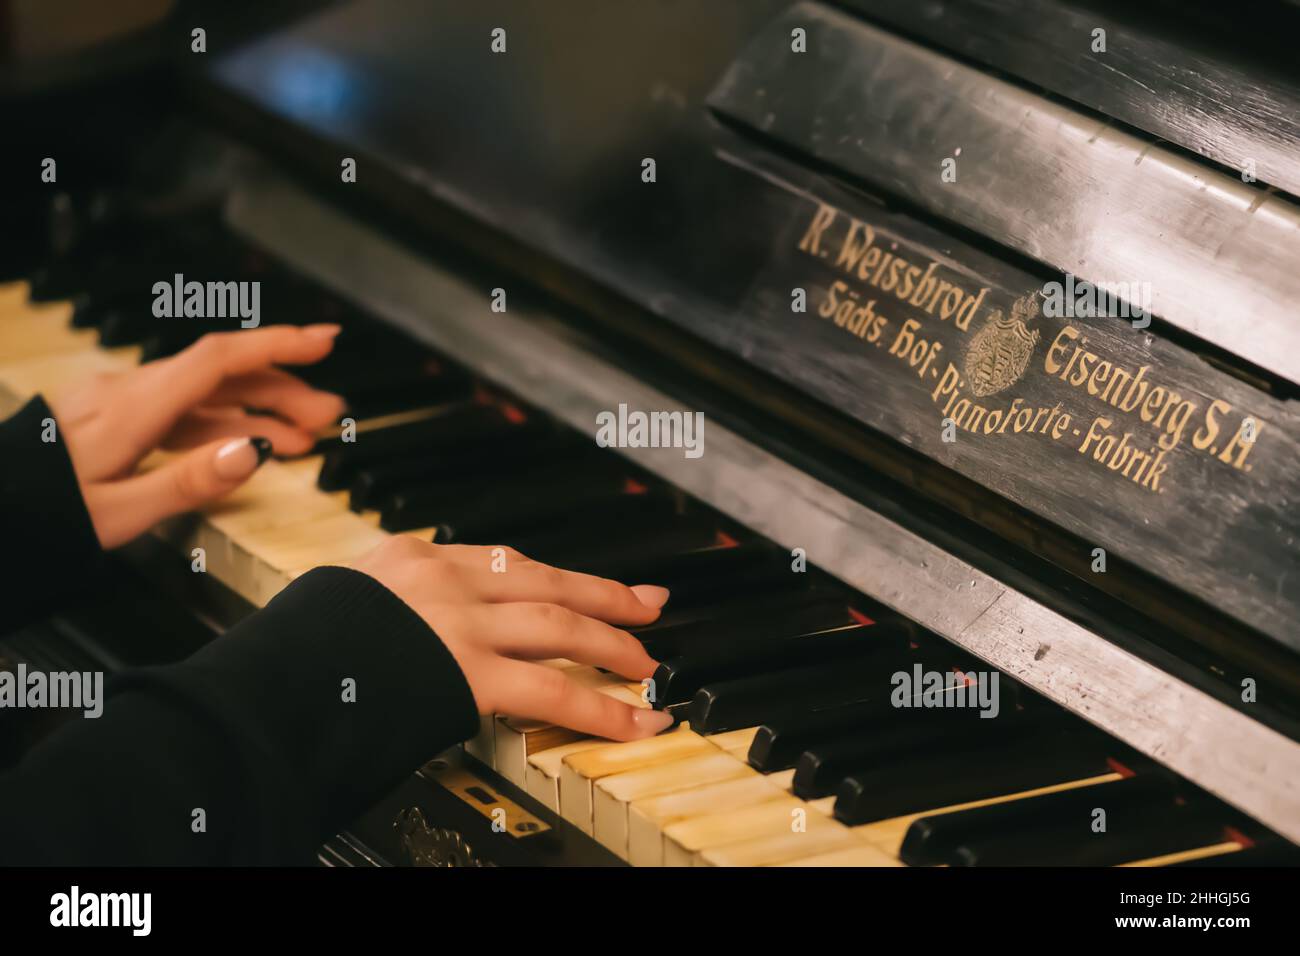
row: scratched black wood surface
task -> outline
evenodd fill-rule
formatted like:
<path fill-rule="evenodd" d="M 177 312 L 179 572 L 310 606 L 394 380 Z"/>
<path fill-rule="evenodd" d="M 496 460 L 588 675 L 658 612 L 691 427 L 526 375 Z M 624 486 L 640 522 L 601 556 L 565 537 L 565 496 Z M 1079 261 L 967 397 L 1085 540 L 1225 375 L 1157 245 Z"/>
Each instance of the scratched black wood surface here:
<path fill-rule="evenodd" d="M 1236 170 L 1253 160 L 1257 178 L 1300 197 L 1300 78 L 1295 43 L 1300 30 L 1300 9 L 1270 0 L 1232 3 L 1080 0 L 839 0 L 840 4 L 881 25 L 1008 74 Z M 1094 50 L 1094 30 L 1104 30 L 1105 51 Z"/>
<path fill-rule="evenodd" d="M 412 214 L 447 205 L 635 302 L 649 313 L 765 370 L 872 429 L 876 429 L 1290 646 L 1300 650 L 1300 423 L 1294 406 L 1242 383 L 1176 344 L 1114 319 L 1071 320 L 1097 354 L 1130 368 L 1150 366 L 1146 376 L 1196 402 L 1195 429 L 1212 400 L 1228 403 L 1224 428 L 1249 414 L 1263 424 L 1243 470 L 1233 469 L 1181 438 L 1156 491 L 1128 481 L 1079 451 L 1074 429 L 1108 413 L 1116 435 L 1130 430 L 1144 451 L 1156 441 L 1150 427 L 1045 374 L 1043 357 L 1063 325 L 1042 315 L 1031 322 L 1039 334 L 1022 374 L 980 403 L 1062 407 L 1075 421 L 1063 435 L 957 433 L 955 442 L 943 442 L 941 409 L 932 396 L 940 378 L 923 377 L 888 351 L 904 321 L 921 320 L 920 337 L 942 344 L 937 373 L 951 361 L 965 380 L 973 340 L 998 310 L 1007 319 L 1016 300 L 1053 277 L 940 231 L 805 164 L 721 126 L 704 101 L 746 43 L 788 4 L 718 0 L 702 16 L 695 4 L 573 2 L 547 8 L 490 1 L 475 5 L 370 0 L 345 6 L 219 60 L 211 79 L 217 88 L 273 121 L 301 169 L 337 183 L 340 154 L 358 157 L 360 189 L 370 170 L 399 185 L 383 198 Z M 831 282 L 852 279 L 833 265 L 853 218 L 871 223 L 880 242 L 969 290 L 988 289 L 965 331 L 857 282 L 860 301 L 876 297 L 883 344 L 866 343 L 818 314 Z M 824 233 L 827 258 L 797 248 L 823 204 L 835 217 Z M 488 34 L 500 25 L 511 39 L 508 55 L 491 54 Z M 790 309 L 795 286 L 808 292 L 807 312 Z M 657 182 L 641 181 L 645 157 L 657 159 Z"/>

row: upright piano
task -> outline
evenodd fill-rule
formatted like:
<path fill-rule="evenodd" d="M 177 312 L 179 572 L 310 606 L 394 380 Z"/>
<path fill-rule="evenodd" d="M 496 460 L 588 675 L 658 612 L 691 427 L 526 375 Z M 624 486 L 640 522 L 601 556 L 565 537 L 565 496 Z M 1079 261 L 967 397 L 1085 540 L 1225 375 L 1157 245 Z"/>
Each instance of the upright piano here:
<path fill-rule="evenodd" d="M 93 599 L 0 642 L 6 662 L 91 662 L 108 669 L 184 656 L 316 564 L 350 562 L 390 535 L 510 546 L 555 564 L 672 588 L 664 619 L 636 634 L 663 665 L 648 687 L 561 660 L 571 677 L 624 701 L 672 711 L 677 726 L 652 740 L 616 744 L 503 714 L 484 718 L 478 737 L 430 762 L 319 851 L 323 865 L 1278 865 L 1300 860 L 1300 89 L 1288 47 L 1300 17 L 1293 4 L 1105 3 L 1082 0 L 746 0 L 552 3 L 358 0 L 322 5 L 254 30 L 219 30 L 215 7 L 180 6 L 142 59 L 91 88 L 68 79 L 17 86 L 15 222 L 0 269 L 0 393 L 6 402 L 171 353 L 239 319 L 154 318 L 151 285 L 171 277 L 262 282 L 262 322 L 342 322 L 336 354 L 303 376 L 347 396 L 354 441 L 326 434 L 311 457 L 270 463 L 234 496 L 127 549 Z M 643 414 L 703 422 L 697 444 L 595 441 L 600 421 Z M 57 184 L 34 185 L 50 142 L 62 150 Z"/>

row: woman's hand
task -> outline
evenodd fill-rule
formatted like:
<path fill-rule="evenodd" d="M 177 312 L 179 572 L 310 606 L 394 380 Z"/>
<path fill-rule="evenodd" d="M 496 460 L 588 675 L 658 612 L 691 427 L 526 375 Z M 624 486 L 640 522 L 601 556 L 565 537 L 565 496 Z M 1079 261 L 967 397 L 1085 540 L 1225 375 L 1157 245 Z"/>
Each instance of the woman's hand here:
<path fill-rule="evenodd" d="M 178 354 L 120 374 L 102 376 L 50 401 L 59 428 L 59 440 L 65 441 L 99 541 L 107 549 L 128 542 L 164 518 L 193 509 L 240 486 L 269 454 L 296 455 L 311 449 L 316 431 L 338 420 L 344 409 L 341 397 L 313 389 L 274 365 L 316 363 L 329 353 L 340 327 L 333 324 L 303 327 L 280 326 L 208 335 Z M 139 475 L 135 468 L 155 448 L 190 451 L 162 467 Z"/>
<path fill-rule="evenodd" d="M 647 737 L 666 729 L 673 721 L 667 713 L 633 707 L 571 681 L 562 670 L 532 662 L 560 657 L 608 669 L 634 681 L 650 677 L 658 666 L 634 637 L 614 625 L 643 626 L 655 620 L 669 595 L 665 588 L 648 585 L 629 587 L 611 580 L 558 569 L 531 560 L 509 548 L 430 544 L 408 536 L 394 536 L 355 564 L 354 569 L 372 576 L 417 612 L 435 631 L 462 668 L 481 714 L 499 713 L 544 721 L 617 741 Z"/>

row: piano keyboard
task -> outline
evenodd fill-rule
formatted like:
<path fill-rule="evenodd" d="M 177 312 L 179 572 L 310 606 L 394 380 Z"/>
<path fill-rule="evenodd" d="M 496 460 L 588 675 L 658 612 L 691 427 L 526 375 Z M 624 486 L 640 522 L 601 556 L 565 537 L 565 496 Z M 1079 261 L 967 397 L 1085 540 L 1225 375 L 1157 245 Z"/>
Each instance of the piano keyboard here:
<path fill-rule="evenodd" d="M 1044 700 L 1003 680 L 1003 717 L 985 722 L 970 710 L 904 711 L 861 692 L 914 665 L 970 670 L 980 665 L 966 654 L 814 571 L 794 574 L 785 554 L 531 408 L 245 249 L 229 250 L 250 272 L 289 290 L 277 319 L 339 322 L 345 326 L 332 357 L 300 372 L 311 384 L 343 393 L 356 420 L 356 443 L 325 435 L 312 456 L 268 463 L 240 490 L 197 516 L 176 519 L 157 532 L 188 556 L 202 547 L 209 572 L 257 607 L 315 565 L 349 563 L 393 533 L 443 541 L 512 545 L 540 560 L 631 581 L 665 584 L 674 594 L 661 620 L 636 633 L 662 665 L 654 677 L 654 703 L 644 687 L 589 667 L 553 660 L 576 680 L 633 705 L 666 707 L 679 721 L 656 738 L 618 744 L 503 715 L 487 717 L 464 751 L 634 866 L 797 866 L 985 865 L 1063 863 L 1150 865 L 1190 862 L 1248 850 L 1260 839 L 1236 814 Z M 27 282 L 0 285 L 0 390 L 11 404 L 181 349 L 207 329 L 199 321 L 139 319 L 100 269 L 94 284 L 80 284 L 76 264 L 56 264 Z M 1104 834 L 1092 829 L 1095 808 L 1105 808 L 1111 824 Z M 114 252 L 124 274 L 145 266 Z M 630 530 L 621 540 L 607 534 L 614 525 Z"/>

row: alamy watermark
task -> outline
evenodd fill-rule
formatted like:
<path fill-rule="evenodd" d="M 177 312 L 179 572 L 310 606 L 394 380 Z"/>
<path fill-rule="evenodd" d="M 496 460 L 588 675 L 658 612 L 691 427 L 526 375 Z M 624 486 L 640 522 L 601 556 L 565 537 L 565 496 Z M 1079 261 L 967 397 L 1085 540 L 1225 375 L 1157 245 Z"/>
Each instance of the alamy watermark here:
<path fill-rule="evenodd" d="M 971 708 L 980 710 L 980 719 L 997 717 L 1000 711 L 999 694 L 999 672 L 972 672 L 926 670 L 917 662 L 911 671 L 896 671 L 891 678 L 893 689 L 890 700 L 893 707 L 900 708 Z"/>
<path fill-rule="evenodd" d="M 14 671 L 0 671 L 0 708 L 27 709 L 82 709 L 85 718 L 96 719 L 102 715 L 104 673 L 100 672 L 45 672 L 28 669 L 25 663 L 19 663 Z"/>
<path fill-rule="evenodd" d="M 617 412 L 603 411 L 596 415 L 596 443 L 601 447 L 640 448 L 682 448 L 687 459 L 699 458 L 703 453 L 704 412 L 662 411 L 629 411 L 626 403 L 620 403 Z"/>
<path fill-rule="evenodd" d="M 50 925 L 58 928 L 101 927 L 130 927 L 134 936 L 149 936 L 151 931 L 151 910 L 152 896 L 150 892 L 106 893 L 83 892 L 74 884 L 68 893 L 56 893 L 51 898 Z"/>
<path fill-rule="evenodd" d="M 1152 292 L 1150 283 L 1133 281 L 1095 283 L 1078 279 L 1072 274 L 1066 273 L 1064 282 L 1051 281 L 1045 284 L 1042 290 L 1042 313 L 1048 317 L 1059 318 L 1121 317 L 1131 319 L 1133 326 L 1138 329 L 1149 327 Z"/>
<path fill-rule="evenodd" d="M 256 328 L 260 323 L 260 281 L 198 282 L 185 280 L 183 274 L 177 272 L 171 282 L 163 281 L 156 282 L 151 289 L 155 297 L 152 309 L 153 315 L 158 318 L 177 318 L 181 317 L 216 318 L 238 317 L 242 328 Z"/>

